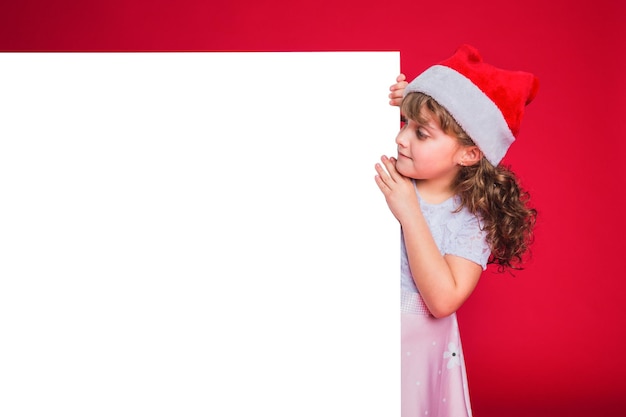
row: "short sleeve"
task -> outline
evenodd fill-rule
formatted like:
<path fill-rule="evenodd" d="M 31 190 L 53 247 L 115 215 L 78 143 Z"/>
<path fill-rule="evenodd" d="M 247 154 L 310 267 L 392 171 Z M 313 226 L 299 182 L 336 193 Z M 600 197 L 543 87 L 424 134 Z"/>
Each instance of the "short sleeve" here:
<path fill-rule="evenodd" d="M 478 217 L 470 213 L 466 210 L 462 210 L 446 223 L 447 230 L 446 237 L 441 253 L 458 256 L 469 260 L 478 264 L 485 270 L 491 252 L 486 239 L 487 233 L 482 227 L 482 223 Z"/>

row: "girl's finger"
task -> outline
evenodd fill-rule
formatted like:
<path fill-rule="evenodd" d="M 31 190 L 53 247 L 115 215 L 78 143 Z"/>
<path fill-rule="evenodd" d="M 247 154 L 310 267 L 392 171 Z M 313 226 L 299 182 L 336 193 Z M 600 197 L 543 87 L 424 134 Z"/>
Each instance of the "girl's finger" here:
<path fill-rule="evenodd" d="M 404 81 L 400 82 L 399 82 L 392 85 L 392 89 L 396 90 L 399 89 L 405 89 L 408 84 L 408 82 Z"/>
<path fill-rule="evenodd" d="M 395 162 L 391 159 L 385 156 L 384 155 L 381 159 L 386 169 L 389 174 L 389 176 L 392 180 L 396 181 L 397 177 L 397 172 L 395 169 Z"/>
<path fill-rule="evenodd" d="M 376 164 L 375 167 L 377 174 L 375 177 L 375 180 L 380 190 L 386 195 L 391 189 L 391 179 L 388 174 L 385 170 L 380 164 Z"/>
<path fill-rule="evenodd" d="M 375 177 L 375 181 L 379 188 L 383 194 L 387 194 L 387 193 L 390 189 L 383 180 L 380 175 L 376 175 Z"/>
<path fill-rule="evenodd" d="M 383 182 L 386 182 L 389 177 L 388 173 L 387 172 L 380 164 L 376 164 L 375 167 L 376 170 L 378 174 L 378 178 L 379 176 Z"/>
<path fill-rule="evenodd" d="M 403 92 L 401 91 L 397 92 L 392 92 L 387 96 L 391 99 L 402 99 L 403 97 Z"/>
<path fill-rule="evenodd" d="M 376 164 L 376 169 L 380 178 L 389 189 L 393 189 L 397 181 L 394 176 L 393 172 L 395 172 L 395 168 L 393 166 L 389 167 L 389 159 L 385 156 L 383 156 L 383 165 L 379 164 Z"/>

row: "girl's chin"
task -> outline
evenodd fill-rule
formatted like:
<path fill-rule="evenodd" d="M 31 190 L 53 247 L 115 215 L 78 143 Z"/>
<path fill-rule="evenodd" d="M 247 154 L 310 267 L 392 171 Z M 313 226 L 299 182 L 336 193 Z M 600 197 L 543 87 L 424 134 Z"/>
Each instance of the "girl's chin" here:
<path fill-rule="evenodd" d="M 397 172 L 404 176 L 407 176 L 405 167 L 403 162 L 399 159 L 398 159 L 395 166 Z M 401 159 L 405 159 L 406 161 L 406 157 Z"/>
<path fill-rule="evenodd" d="M 411 164 L 408 166 L 404 166 L 400 163 L 396 163 L 395 167 L 397 172 L 406 178 L 417 179 L 416 176 L 415 167 Z"/>

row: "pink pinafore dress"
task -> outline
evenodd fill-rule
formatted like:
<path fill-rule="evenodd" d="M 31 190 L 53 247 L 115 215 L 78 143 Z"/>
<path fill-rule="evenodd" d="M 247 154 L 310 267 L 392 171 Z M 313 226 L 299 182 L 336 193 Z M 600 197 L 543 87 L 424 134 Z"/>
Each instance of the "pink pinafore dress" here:
<path fill-rule="evenodd" d="M 402 236 L 401 291 L 401 417 L 467 417 L 472 416 L 466 371 L 456 313 L 444 318 L 435 318 L 429 312 L 417 290 L 412 277 Z M 459 202 L 456 196 L 440 204 L 428 204 L 420 198 L 420 205 L 435 240 L 441 253 L 460 256 L 473 261 L 485 268 L 490 253 L 479 219 L 464 209 L 454 214 Z"/>

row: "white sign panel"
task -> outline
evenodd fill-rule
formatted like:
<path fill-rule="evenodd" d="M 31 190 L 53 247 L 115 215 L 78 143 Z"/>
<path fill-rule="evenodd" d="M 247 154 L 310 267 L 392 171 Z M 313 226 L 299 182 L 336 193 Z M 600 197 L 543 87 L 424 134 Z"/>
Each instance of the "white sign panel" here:
<path fill-rule="evenodd" d="M 127 416 L 390 416 L 399 414 L 399 228 L 374 183 L 374 166 L 381 154 L 393 154 L 400 113 L 388 104 L 388 89 L 399 72 L 398 52 L 349 53 L 6 54 L 0 55 L 0 378 L 1 415 Z"/>

